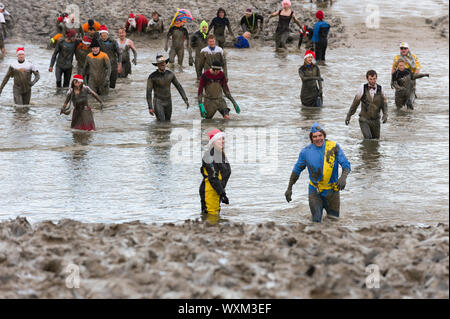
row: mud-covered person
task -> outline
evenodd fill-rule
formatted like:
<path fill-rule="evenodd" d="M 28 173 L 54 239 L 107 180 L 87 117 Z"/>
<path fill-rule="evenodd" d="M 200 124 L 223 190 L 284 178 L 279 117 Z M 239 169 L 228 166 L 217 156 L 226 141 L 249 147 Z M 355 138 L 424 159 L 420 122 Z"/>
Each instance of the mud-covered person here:
<path fill-rule="evenodd" d="M 109 90 L 109 83 L 111 71 L 111 64 L 108 55 L 100 50 L 100 45 L 98 39 L 93 39 L 91 43 L 91 48 L 92 52 L 87 55 L 82 75 L 87 81 L 89 88 L 99 95 L 104 95 L 108 94 Z"/>
<path fill-rule="evenodd" d="M 117 39 L 117 43 L 121 52 L 122 58 L 122 72 L 118 74 L 120 78 L 125 78 L 132 73 L 132 67 L 131 62 L 136 66 L 137 64 L 137 51 L 135 47 L 134 42 L 130 39 L 126 38 L 126 32 L 124 28 L 119 28 L 118 33 L 120 39 Z M 133 53 L 133 60 L 131 61 L 130 54 L 130 49 Z"/>
<path fill-rule="evenodd" d="M 168 42 L 171 37 L 171 45 L 169 53 L 169 59 L 171 64 L 175 64 L 175 57 L 177 57 L 177 62 L 179 66 L 183 66 L 184 54 L 184 47 L 186 42 L 186 48 L 189 54 L 189 65 L 192 66 L 194 62 L 192 55 L 192 50 L 190 46 L 189 33 L 187 29 L 183 25 L 185 21 L 175 21 L 173 26 L 169 30 L 165 42 L 165 46 L 164 48 L 167 53 L 168 49 Z"/>
<path fill-rule="evenodd" d="M 305 168 L 308 168 L 310 182 L 309 183 L 309 205 L 312 217 L 312 221 L 320 223 L 322 221 L 323 211 L 325 209 L 327 213 L 327 218 L 338 218 L 340 215 L 340 191 L 345 188 L 347 177 L 351 170 L 351 166 L 339 144 L 333 141 L 326 139 L 326 133 L 317 121 L 312 127 L 309 134 L 311 144 L 302 149 L 299 155 L 298 160 L 293 169 L 285 196 L 288 203 L 292 200 L 292 188 Z M 342 169 L 341 178 L 339 176 L 339 165 Z"/>
<path fill-rule="evenodd" d="M 77 34 L 75 30 L 71 29 L 64 34 L 66 35 L 65 39 L 60 39 L 56 45 L 55 49 L 50 62 L 49 72 L 52 72 L 56 61 L 56 71 L 55 69 L 56 84 L 57 88 L 61 88 L 61 86 L 68 89 L 72 74 L 73 62 L 73 58 L 75 54 L 76 49 L 81 41 L 80 41 L 75 38 Z"/>
<path fill-rule="evenodd" d="M 207 46 L 208 28 L 209 30 L 208 24 L 204 19 L 200 24 L 200 30 L 196 31 L 191 37 L 191 46 L 194 50 L 195 55 L 194 62 L 196 70 L 197 78 L 198 82 L 202 74 L 202 69 L 200 65 L 200 60 L 201 50 Z"/>
<path fill-rule="evenodd" d="M 10 66 L 0 86 L 0 96 L 3 89 L 11 77 L 15 78 L 14 79 L 13 92 L 14 100 L 15 104 L 22 105 L 26 105 L 30 104 L 31 94 L 31 89 L 37 82 L 40 78 L 39 72 L 36 68 L 33 63 L 25 60 L 25 51 L 23 47 L 20 47 L 16 49 L 17 61 L 14 61 Z M 33 81 L 31 81 L 32 75 L 34 75 Z"/>
<path fill-rule="evenodd" d="M 189 104 L 188 99 L 183 88 L 177 79 L 174 73 L 166 69 L 166 66 L 170 59 L 166 59 L 161 55 L 157 55 L 155 63 L 151 63 L 155 66 L 157 66 L 157 70 L 150 74 L 147 81 L 147 86 L 146 97 L 148 106 L 149 114 L 156 117 L 158 121 L 171 121 L 172 109 L 171 87 L 172 83 L 176 88 L 189 109 Z"/>
<path fill-rule="evenodd" d="M 210 69 L 206 70 L 202 75 L 200 79 L 198 91 L 198 100 L 200 112 L 203 118 L 210 119 L 218 112 L 222 115 L 224 119 L 230 119 L 229 113 L 230 109 L 228 108 L 223 96 L 224 95 L 231 101 L 237 114 L 240 114 L 240 109 L 237 103 L 232 96 L 228 87 L 228 81 L 222 69 L 222 64 L 218 61 L 214 61 Z"/>
<path fill-rule="evenodd" d="M 99 32 L 100 36 L 99 41 L 101 51 L 107 54 L 111 65 L 111 72 L 109 82 L 109 88 L 115 89 L 116 83 L 118 76 L 122 71 L 122 56 L 121 52 L 117 43 L 110 34 L 106 26 L 102 25 Z"/>
<path fill-rule="evenodd" d="M 160 14 L 156 11 L 152 12 L 152 17 L 149 21 L 147 27 L 147 33 L 149 33 L 151 38 L 155 40 L 160 38 L 160 37 L 164 32 L 164 26 L 163 21 L 160 17 Z"/>
<path fill-rule="evenodd" d="M 359 105 L 361 104 L 361 110 L 359 114 L 359 123 L 361 131 L 365 139 L 380 139 L 380 113 L 383 112 L 382 122 L 386 124 L 388 117 L 388 111 L 387 100 L 381 85 L 377 84 L 377 73 L 373 70 L 369 70 L 366 74 L 367 83 L 360 86 L 345 119 L 345 124 L 348 125 L 352 116 L 356 111 Z"/>
<path fill-rule="evenodd" d="M 225 75 L 228 79 L 227 62 L 225 54 L 222 48 L 216 45 L 216 39 L 214 35 L 208 35 L 207 40 L 208 45 L 201 50 L 200 55 L 200 60 L 199 64 L 200 70 L 205 71 L 211 69 L 213 62 L 218 61 L 222 66 L 222 68 Z"/>

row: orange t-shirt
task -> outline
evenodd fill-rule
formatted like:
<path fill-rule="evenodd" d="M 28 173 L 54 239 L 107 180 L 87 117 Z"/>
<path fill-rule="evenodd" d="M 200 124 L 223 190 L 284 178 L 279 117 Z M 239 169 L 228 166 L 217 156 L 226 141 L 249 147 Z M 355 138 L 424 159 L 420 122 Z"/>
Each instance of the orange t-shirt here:
<path fill-rule="evenodd" d="M 95 31 L 99 31 L 100 29 L 101 24 L 96 21 L 94 21 L 94 27 Z M 83 30 L 86 34 L 88 32 L 89 28 L 89 24 L 86 22 L 87 23 L 83 24 Z"/>

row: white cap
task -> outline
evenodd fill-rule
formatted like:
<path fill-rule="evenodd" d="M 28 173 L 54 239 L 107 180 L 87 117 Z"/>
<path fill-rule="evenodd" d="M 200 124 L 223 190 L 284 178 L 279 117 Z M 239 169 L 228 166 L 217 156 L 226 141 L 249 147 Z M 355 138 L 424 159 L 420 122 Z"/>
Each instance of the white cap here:
<path fill-rule="evenodd" d="M 404 42 L 401 42 L 400 45 L 400 47 L 409 48 L 408 43 Z"/>

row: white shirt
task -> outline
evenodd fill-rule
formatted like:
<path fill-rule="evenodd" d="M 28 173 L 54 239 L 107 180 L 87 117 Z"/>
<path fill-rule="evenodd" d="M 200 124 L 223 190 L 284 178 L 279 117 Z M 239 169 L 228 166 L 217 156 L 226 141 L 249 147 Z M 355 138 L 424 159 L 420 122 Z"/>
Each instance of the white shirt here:
<path fill-rule="evenodd" d="M 33 71 L 33 72 L 37 71 L 36 67 L 32 63 L 28 61 L 24 61 L 23 63 L 19 63 L 18 61 L 13 61 L 15 62 L 11 63 L 11 67 L 15 69 L 16 70 L 21 70 L 21 69 L 25 71 Z"/>
<path fill-rule="evenodd" d="M 223 55 L 224 55 L 223 49 L 221 47 L 217 46 L 214 47 L 214 50 L 210 50 L 212 49 L 208 46 L 207 46 L 201 50 L 201 53 L 204 52 L 211 54 L 219 53 Z"/>
<path fill-rule="evenodd" d="M 356 92 L 356 96 L 359 100 L 363 96 L 364 90 L 364 85 L 366 84 L 362 84 L 358 89 L 357 94 Z M 375 85 L 375 88 L 370 87 L 370 84 L 369 86 L 369 92 L 371 96 L 372 100 L 376 92 L 377 88 Z M 384 98 L 385 96 L 384 91 L 382 87 L 381 89 L 381 93 Z"/>

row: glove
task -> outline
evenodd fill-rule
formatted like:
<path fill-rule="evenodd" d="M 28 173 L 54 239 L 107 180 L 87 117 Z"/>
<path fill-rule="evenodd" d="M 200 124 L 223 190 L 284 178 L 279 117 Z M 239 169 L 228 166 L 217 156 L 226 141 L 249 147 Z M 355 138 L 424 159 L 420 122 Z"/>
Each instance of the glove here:
<path fill-rule="evenodd" d="M 203 104 L 201 103 L 200 102 L 199 107 L 202 118 L 205 118 L 207 113 L 205 109 Z"/>
<path fill-rule="evenodd" d="M 237 102 L 233 103 L 233 105 L 237 114 L 240 114 L 240 109 L 237 103 L 235 103 Z"/>
<path fill-rule="evenodd" d="M 345 120 L 345 125 L 347 125 L 348 127 L 350 120 L 350 116 L 347 115 L 346 119 Z"/>
<path fill-rule="evenodd" d="M 132 61 L 134 65 L 137 65 L 137 61 L 136 58 L 135 59 L 134 57 Z"/>
<path fill-rule="evenodd" d="M 387 122 L 388 116 L 385 112 L 382 117 L 382 122 L 383 124 Z"/>
<path fill-rule="evenodd" d="M 348 171 L 347 170 L 343 170 L 341 177 L 338 179 L 337 184 L 339 190 L 343 190 L 345 188 L 346 184 L 346 180 L 348 175 Z"/>
<path fill-rule="evenodd" d="M 187 107 L 186 108 L 187 110 L 190 106 L 188 100 L 187 99 L 184 101 Z"/>
<path fill-rule="evenodd" d="M 229 204 L 229 200 L 225 193 L 222 195 L 221 194 L 221 199 L 220 199 L 222 203 L 229 205 L 227 204 Z"/>
<path fill-rule="evenodd" d="M 189 66 L 193 66 L 194 64 L 194 60 L 192 56 L 190 56 L 189 59 Z"/>
<path fill-rule="evenodd" d="M 285 193 L 285 197 L 288 203 L 291 201 L 292 201 L 292 188 L 288 188 Z"/>

